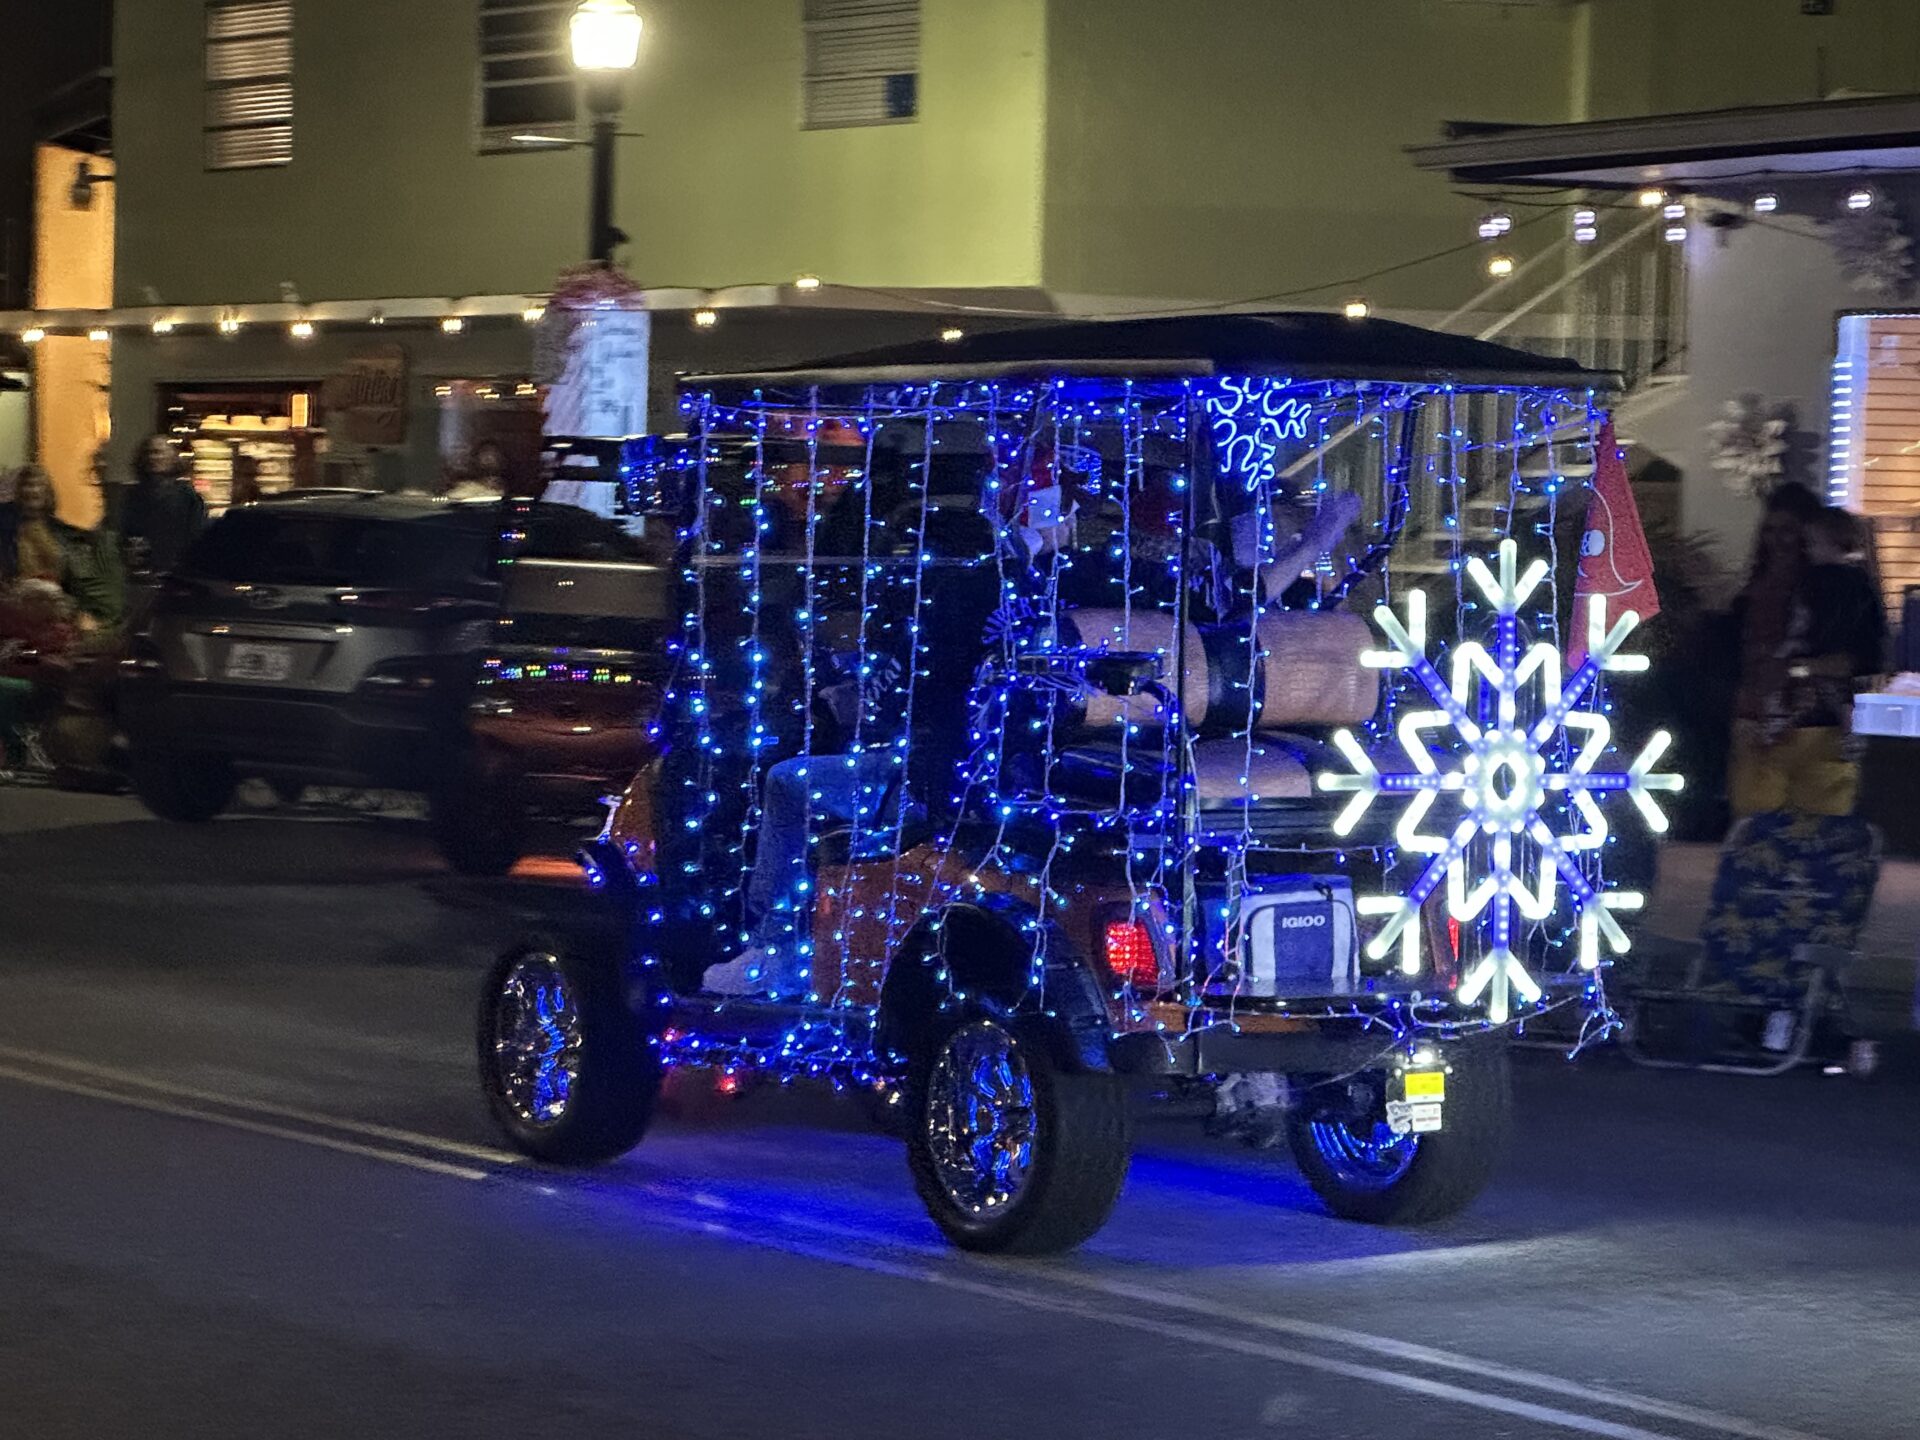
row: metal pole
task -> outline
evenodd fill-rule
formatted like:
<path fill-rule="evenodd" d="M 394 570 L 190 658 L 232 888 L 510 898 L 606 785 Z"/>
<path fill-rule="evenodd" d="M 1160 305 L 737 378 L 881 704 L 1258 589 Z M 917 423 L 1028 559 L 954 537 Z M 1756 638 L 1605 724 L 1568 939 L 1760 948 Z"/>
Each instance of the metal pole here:
<path fill-rule="evenodd" d="M 614 158 L 617 118 L 617 111 L 596 106 L 593 119 L 591 143 L 591 207 L 589 245 L 591 258 L 596 265 L 611 266 L 617 234 L 613 221 L 614 177 Z"/>

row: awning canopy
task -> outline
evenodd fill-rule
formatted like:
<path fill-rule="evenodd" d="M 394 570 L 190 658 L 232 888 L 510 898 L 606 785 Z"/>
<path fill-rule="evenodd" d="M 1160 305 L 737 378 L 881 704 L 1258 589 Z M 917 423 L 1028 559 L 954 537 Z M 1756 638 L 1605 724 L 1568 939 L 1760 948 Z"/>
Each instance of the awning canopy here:
<path fill-rule="evenodd" d="M 1862 175 L 1920 170 L 1920 95 L 1902 95 L 1652 116 L 1562 125 L 1504 126 L 1456 123 L 1442 143 L 1409 148 L 1414 165 L 1424 170 L 1445 172 L 1458 183 L 1517 184 L 1623 189 L 1655 184 L 1711 188 L 1736 182 L 1774 178 Z"/>
<path fill-rule="evenodd" d="M 1062 375 L 1131 377 L 1144 376 L 1282 375 L 1307 380 L 1370 380 L 1411 383 L 1617 388 L 1618 376 L 1586 370 L 1576 362 L 1377 318 L 1352 319 L 1324 312 L 1268 312 L 1031 325 L 838 357 L 783 371 L 693 377 L 688 383 L 729 388 L 984 379 L 1042 379 Z"/>

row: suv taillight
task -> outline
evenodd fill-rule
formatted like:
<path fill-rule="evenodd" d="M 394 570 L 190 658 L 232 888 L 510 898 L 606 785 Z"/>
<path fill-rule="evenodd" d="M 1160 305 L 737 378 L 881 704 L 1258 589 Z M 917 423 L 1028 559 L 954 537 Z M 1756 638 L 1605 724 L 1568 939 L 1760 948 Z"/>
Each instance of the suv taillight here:
<path fill-rule="evenodd" d="M 1115 981 L 1138 992 L 1155 993 L 1160 989 L 1160 963 L 1151 929 L 1144 919 L 1110 919 L 1104 926 L 1104 950 L 1107 966 Z"/>
<path fill-rule="evenodd" d="M 425 658 L 407 658 L 382 662 L 371 669 L 360 683 L 361 690 L 390 694 L 418 694 L 432 691 L 438 679 L 436 662 Z"/>
<path fill-rule="evenodd" d="M 352 609 L 396 613 L 418 613 L 458 606 L 463 602 L 456 598 L 428 593 L 393 590 L 365 590 L 339 593 L 335 598 L 339 604 Z"/>

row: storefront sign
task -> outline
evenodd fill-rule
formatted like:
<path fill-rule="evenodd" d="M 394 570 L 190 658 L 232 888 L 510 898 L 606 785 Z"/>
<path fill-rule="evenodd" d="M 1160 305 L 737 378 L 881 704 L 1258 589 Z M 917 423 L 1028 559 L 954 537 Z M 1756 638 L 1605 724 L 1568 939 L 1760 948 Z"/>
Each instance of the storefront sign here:
<path fill-rule="evenodd" d="M 397 344 L 373 348 L 351 358 L 343 369 L 327 379 L 321 394 L 330 420 L 338 425 L 341 438 L 359 445 L 399 445 L 405 442 L 408 419 L 408 368 L 406 351 Z"/>

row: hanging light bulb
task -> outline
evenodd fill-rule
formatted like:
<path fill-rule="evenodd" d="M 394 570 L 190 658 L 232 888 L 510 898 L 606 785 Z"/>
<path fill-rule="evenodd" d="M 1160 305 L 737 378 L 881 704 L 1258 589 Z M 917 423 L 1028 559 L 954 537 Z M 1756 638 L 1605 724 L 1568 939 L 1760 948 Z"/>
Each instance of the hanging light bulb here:
<path fill-rule="evenodd" d="M 176 322 L 165 317 L 153 320 L 151 324 L 151 333 L 157 336 L 172 334 L 176 327 Z"/>
<path fill-rule="evenodd" d="M 523 309 L 522 318 L 525 323 L 531 325 L 538 324 L 544 317 L 547 309 L 542 305 L 533 304 Z"/>
<path fill-rule="evenodd" d="M 1636 196 L 1637 202 L 1642 208 L 1652 208 L 1664 204 L 1666 197 L 1664 190 L 1656 187 L 1650 187 L 1641 190 Z"/>
<path fill-rule="evenodd" d="M 289 336 L 296 341 L 302 341 L 310 339 L 314 336 L 316 327 L 310 320 L 300 319 L 289 325 Z"/>
<path fill-rule="evenodd" d="M 443 333 L 449 335 L 457 335 L 463 333 L 466 327 L 466 322 L 464 318 L 459 316 L 445 316 L 440 323 L 440 328 Z"/>
<path fill-rule="evenodd" d="M 1487 263 L 1486 271 L 1489 276 L 1498 279 L 1506 278 L 1512 274 L 1515 268 L 1515 262 L 1511 256 L 1504 254 L 1494 255 Z"/>
<path fill-rule="evenodd" d="M 696 328 L 709 329 L 717 326 L 719 319 L 718 312 L 711 308 L 703 308 L 694 310 L 691 317 L 692 323 Z"/>
<path fill-rule="evenodd" d="M 43 327 L 34 326 L 24 329 L 20 334 L 20 338 L 23 343 L 29 345 L 35 345 L 44 341 L 47 333 Z"/>
<path fill-rule="evenodd" d="M 810 292 L 819 290 L 822 286 L 822 282 L 819 276 L 811 274 L 800 274 L 794 282 L 794 288 L 799 291 Z"/>
<path fill-rule="evenodd" d="M 217 328 L 221 335 L 230 337 L 238 334 L 242 328 L 242 322 L 236 317 L 230 315 L 222 317 L 218 323 Z"/>
<path fill-rule="evenodd" d="M 1367 318 L 1370 313 L 1370 306 L 1365 299 L 1357 298 L 1346 302 L 1343 312 L 1347 319 L 1356 320 Z"/>
<path fill-rule="evenodd" d="M 94 343 L 107 343 L 111 341 L 111 333 L 108 329 L 97 327 L 89 330 L 87 339 Z"/>
<path fill-rule="evenodd" d="M 955 326 L 948 326 L 941 330 L 939 338 L 946 343 L 955 343 L 965 338 L 965 332 L 962 328 Z"/>

